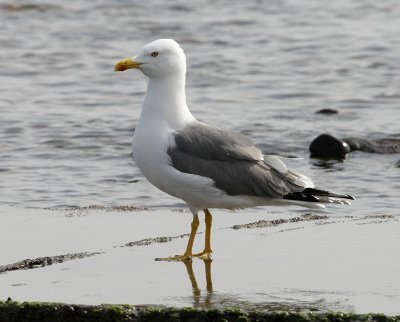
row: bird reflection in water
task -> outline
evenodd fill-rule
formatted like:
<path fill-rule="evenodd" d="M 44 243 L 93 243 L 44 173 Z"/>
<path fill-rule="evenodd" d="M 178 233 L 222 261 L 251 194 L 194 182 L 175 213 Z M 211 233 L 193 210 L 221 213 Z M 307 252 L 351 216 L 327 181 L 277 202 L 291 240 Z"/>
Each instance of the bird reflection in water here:
<path fill-rule="evenodd" d="M 206 290 L 207 292 L 204 298 L 204 302 L 202 303 L 201 289 L 199 288 L 193 268 L 193 260 L 188 260 L 182 261 L 185 265 L 192 287 L 194 304 L 193 302 L 194 307 L 211 307 L 211 301 L 213 292 L 212 273 L 212 259 L 201 259 L 204 263 L 205 268 L 206 286 Z"/>

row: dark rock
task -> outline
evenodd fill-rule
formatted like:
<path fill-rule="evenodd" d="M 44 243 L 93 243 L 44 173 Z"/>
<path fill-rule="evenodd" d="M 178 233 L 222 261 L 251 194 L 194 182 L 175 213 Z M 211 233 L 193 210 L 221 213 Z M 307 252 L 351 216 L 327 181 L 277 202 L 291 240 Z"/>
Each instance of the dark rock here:
<path fill-rule="evenodd" d="M 328 108 L 324 108 L 324 109 L 319 110 L 314 113 L 318 114 L 322 114 L 327 115 L 337 114 L 340 113 L 336 110 Z"/>
<path fill-rule="evenodd" d="M 309 149 L 311 153 L 311 157 L 318 158 L 325 158 L 329 159 L 330 158 L 341 159 L 345 158 L 346 154 L 351 151 L 350 147 L 347 143 L 332 136 L 328 134 L 321 134 L 315 139 L 311 143 Z"/>

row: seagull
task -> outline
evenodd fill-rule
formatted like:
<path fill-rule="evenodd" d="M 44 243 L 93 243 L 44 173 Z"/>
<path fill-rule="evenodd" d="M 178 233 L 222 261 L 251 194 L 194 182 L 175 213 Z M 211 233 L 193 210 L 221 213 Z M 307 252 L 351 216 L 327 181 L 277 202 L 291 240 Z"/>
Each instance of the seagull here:
<path fill-rule="evenodd" d="M 214 208 L 237 209 L 259 206 L 276 205 L 297 205 L 310 208 L 323 208 L 325 203 L 350 204 L 349 200 L 355 200 L 351 195 L 339 194 L 315 188 L 311 179 L 288 168 L 277 156 L 265 155 L 254 144 L 251 138 L 242 134 L 223 130 L 199 121 L 191 114 L 186 102 L 185 84 L 186 80 L 186 58 L 183 50 L 174 39 L 158 39 L 142 47 L 136 56 L 118 62 L 115 66 L 115 71 L 124 71 L 130 69 L 138 69 L 149 79 L 143 105 L 133 138 L 133 151 L 134 161 L 148 181 L 159 189 L 185 202 L 193 215 L 190 235 L 184 254 L 157 259 L 171 261 L 185 261 L 196 257 L 210 260 L 212 251 L 211 238 L 212 216 L 209 209 Z M 203 210 L 205 215 L 205 249 L 198 253 L 193 253 L 193 246 L 199 223 L 199 214 Z"/>

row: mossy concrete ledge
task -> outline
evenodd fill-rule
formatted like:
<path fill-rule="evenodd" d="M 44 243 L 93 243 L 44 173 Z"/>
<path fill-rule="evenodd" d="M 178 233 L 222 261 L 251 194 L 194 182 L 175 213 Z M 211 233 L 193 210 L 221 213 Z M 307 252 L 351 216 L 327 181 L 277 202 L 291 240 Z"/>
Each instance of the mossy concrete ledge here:
<path fill-rule="evenodd" d="M 334 312 L 328 313 L 294 312 L 290 312 L 280 311 L 276 312 L 256 311 L 244 311 L 237 309 L 220 309 L 170 308 L 158 306 L 107 305 L 92 306 L 82 305 L 75 305 L 55 303 L 21 302 L 10 301 L 0 302 L 0 322 L 51 322 L 55 321 L 60 322 L 95 322 L 117 322 L 136 321 L 140 322 L 151 321 L 169 322 L 176 321 L 192 321 L 196 322 L 205 321 L 227 321 L 231 322 L 260 321 L 283 322 L 348 322 L 352 321 L 363 322 L 395 322 L 400 321 L 400 316 L 387 316 L 380 314 L 358 314 Z"/>

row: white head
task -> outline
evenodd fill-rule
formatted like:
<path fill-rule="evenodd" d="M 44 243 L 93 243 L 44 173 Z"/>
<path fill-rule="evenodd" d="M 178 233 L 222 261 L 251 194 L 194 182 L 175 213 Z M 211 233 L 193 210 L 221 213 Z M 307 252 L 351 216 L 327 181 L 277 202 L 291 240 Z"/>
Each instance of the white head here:
<path fill-rule="evenodd" d="M 115 66 L 115 71 L 122 71 L 134 68 L 141 70 L 144 74 L 150 78 L 161 78 L 176 75 L 184 76 L 186 73 L 186 58 L 183 50 L 175 40 L 171 39 L 158 39 L 148 44 L 141 48 L 136 56 L 118 62 Z"/>

